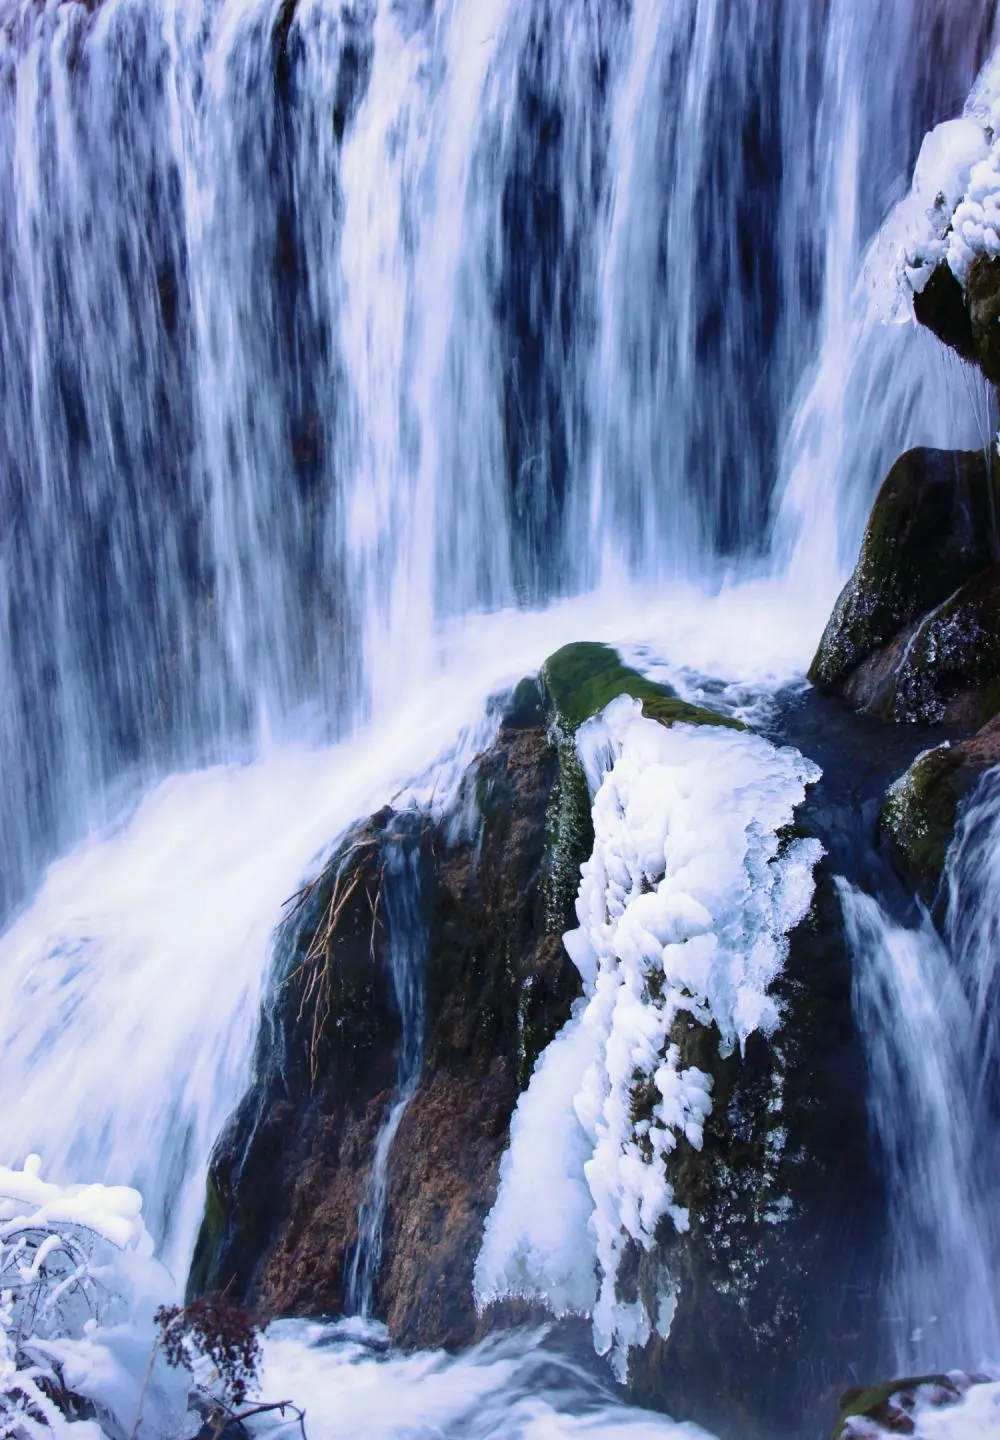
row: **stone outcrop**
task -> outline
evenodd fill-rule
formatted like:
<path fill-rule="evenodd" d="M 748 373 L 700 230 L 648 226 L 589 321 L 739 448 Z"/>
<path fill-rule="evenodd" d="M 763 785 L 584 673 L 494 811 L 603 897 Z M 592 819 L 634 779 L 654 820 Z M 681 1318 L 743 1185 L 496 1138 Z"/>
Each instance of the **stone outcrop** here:
<path fill-rule="evenodd" d="M 418 936 L 424 1010 L 422 1066 L 390 1151 L 380 1260 L 372 1291 L 372 1310 L 402 1345 L 458 1347 L 524 1313 L 508 1303 L 476 1316 L 471 1281 L 514 1107 L 540 1053 L 567 1019 L 581 983 L 562 946 L 579 882 L 579 867 L 593 847 L 589 794 L 572 739 L 578 726 L 620 693 L 632 694 L 661 723 L 737 724 L 642 677 L 606 646 L 575 645 L 558 652 L 508 700 L 496 740 L 470 769 L 447 815 L 385 809 L 345 835 L 323 873 L 298 897 L 279 935 L 250 1090 L 215 1148 L 190 1291 L 227 1288 L 266 1316 L 338 1314 L 354 1305 L 351 1278 L 378 1138 L 397 1091 L 402 1028 L 391 979 L 400 935 Z M 678 1202 L 691 1208 L 691 1230 L 682 1237 L 667 1223 L 650 1254 L 637 1250 L 623 1284 L 654 1297 L 667 1267 L 680 1288 L 671 1334 L 632 1356 L 630 1398 L 706 1424 L 725 1440 L 792 1435 L 812 1400 L 803 1379 L 835 1340 L 850 1356 L 872 1308 L 858 1298 L 869 1253 L 855 1232 L 849 1260 L 838 1252 L 853 1213 L 878 1213 L 877 1184 L 870 1172 L 858 1045 L 851 1021 L 849 964 L 830 867 L 823 866 L 813 910 L 794 934 L 785 972 L 775 985 L 784 1020 L 773 1041 L 753 1034 L 744 1053 L 719 1054 L 718 1034 L 681 1013 L 675 1036 L 685 1061 L 710 1073 L 715 1088 L 703 1148 L 678 1151 L 674 1180 Z M 792 834 L 822 834 L 824 800 L 809 798 Z M 837 1284 L 816 1283 L 834 1255 Z"/>
<path fill-rule="evenodd" d="M 752 1034 L 743 1055 L 720 1056 L 715 1029 L 687 1023 L 681 1038 L 684 1061 L 704 1069 L 713 1078 L 712 1107 L 700 1152 L 685 1146 L 672 1173 L 678 1202 L 688 1206 L 692 1227 L 682 1236 L 665 1224 L 655 1252 L 637 1259 L 636 1285 L 653 1293 L 663 1265 L 679 1284 L 678 1302 L 668 1338 L 654 1337 L 630 1366 L 630 1391 L 638 1402 L 696 1421 L 724 1440 L 776 1440 L 820 1427 L 830 1399 L 817 1388 L 814 1377 L 839 1353 L 847 1363 L 870 1342 L 876 1307 L 871 1279 L 877 1224 L 858 1224 L 858 1216 L 882 1213 L 878 1182 L 872 1172 L 863 1091 L 852 1079 L 864 1070 L 851 1013 L 851 963 L 830 864 L 821 862 L 811 913 L 793 934 L 787 965 L 772 990 L 783 1008 L 781 1027 L 771 1040 Z"/>

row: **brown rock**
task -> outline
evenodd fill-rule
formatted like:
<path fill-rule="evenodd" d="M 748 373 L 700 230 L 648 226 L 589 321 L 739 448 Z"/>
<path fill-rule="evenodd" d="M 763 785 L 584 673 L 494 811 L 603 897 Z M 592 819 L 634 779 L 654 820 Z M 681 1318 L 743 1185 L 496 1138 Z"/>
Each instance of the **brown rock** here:
<path fill-rule="evenodd" d="M 475 1337 L 479 1325 L 472 1301 L 472 1274 L 484 1220 L 495 1198 L 499 1163 L 516 1099 L 539 1053 L 566 1020 L 580 981 L 560 942 L 569 915 L 552 913 L 546 882 L 551 861 L 550 810 L 560 764 L 537 706 L 526 706 L 503 727 L 495 744 L 471 767 L 453 814 L 434 826 L 423 816 L 385 811 L 351 833 L 278 940 L 278 983 L 268 1001 L 257 1058 L 257 1080 L 216 1148 L 211 1167 L 208 1202 L 189 1287 L 194 1291 L 228 1287 L 268 1316 L 329 1314 L 342 1311 L 379 1129 L 395 1092 L 395 1052 L 400 1031 L 389 984 L 393 874 L 386 861 L 387 845 L 402 845 L 419 875 L 422 921 L 426 929 L 424 1054 L 421 1078 L 390 1149 L 382 1261 L 374 1295 L 374 1311 L 404 1345 L 457 1346 Z M 309 948 L 332 909 L 338 916 L 319 978 Z"/>

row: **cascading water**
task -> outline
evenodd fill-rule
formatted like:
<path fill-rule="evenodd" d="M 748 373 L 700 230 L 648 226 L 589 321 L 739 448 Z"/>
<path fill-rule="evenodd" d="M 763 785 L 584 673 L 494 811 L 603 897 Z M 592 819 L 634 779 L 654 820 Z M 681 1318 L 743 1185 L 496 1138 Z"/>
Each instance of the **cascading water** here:
<path fill-rule="evenodd" d="M 804 476 L 811 496 L 851 491 L 849 540 L 890 450 L 953 430 L 914 412 L 924 379 L 909 342 L 864 360 L 850 344 L 850 286 L 864 243 L 907 173 L 923 131 L 966 91 L 995 25 L 988 7 L 953 4 L 725 6 L 720 0 L 605 5 L 597 0 L 335 6 L 274 0 L 109 0 L 101 5 L 10 3 L 0 13 L 0 274 L 5 299 L 0 324 L 0 479 L 5 527 L 0 638 L 0 730 L 6 756 L 0 801 L 5 904 L 18 900 L 43 860 L 120 804 L 119 782 L 251 747 L 263 736 L 337 731 L 429 673 L 440 617 L 547 597 L 611 578 L 705 577 L 719 554 L 737 559 L 766 545 L 768 500 L 778 473 Z M 848 455 L 836 407 L 811 401 L 783 443 L 799 383 L 821 333 L 826 376 L 874 396 L 891 380 L 894 427 L 858 425 Z M 783 534 L 829 548 L 791 478 Z M 917 56 L 931 35 L 943 38 L 919 88 Z"/>
<path fill-rule="evenodd" d="M 873 1130 L 883 1158 L 890 1209 L 891 1252 L 885 1285 L 890 1363 L 904 1374 L 964 1364 L 973 1370 L 1000 1356 L 1000 1312 L 996 1292 L 999 1235 L 992 1216 L 997 1174 L 975 1110 L 979 1063 L 977 1012 L 946 947 L 927 921 L 916 931 L 894 925 L 876 901 L 843 883 L 840 896 L 856 961 L 857 1014 L 868 1055 Z"/>
<path fill-rule="evenodd" d="M 367 1193 L 358 1213 L 358 1238 L 347 1287 L 350 1312 L 369 1319 L 373 1313 L 374 1291 L 380 1268 L 392 1146 L 401 1122 L 419 1083 L 424 1048 L 424 970 L 426 959 L 427 934 L 423 911 L 419 848 L 404 849 L 401 840 L 390 840 L 385 847 L 383 888 L 389 936 L 389 963 L 394 1001 L 400 1017 L 401 1030 L 396 1063 L 396 1088 L 377 1138 Z"/>
<path fill-rule="evenodd" d="M 725 610 L 744 627 L 724 651 L 750 674 L 799 670 L 829 605 L 879 477 L 908 443 L 980 443 L 965 377 L 908 330 L 876 330 L 874 304 L 858 277 L 868 240 L 905 184 L 924 130 L 958 107 L 999 28 L 995 5 L 966 0 L 754 4 L 754 0 L 378 0 L 104 0 L 95 4 L 0 0 L 0 914 L 24 906 L 0 942 L 0 1161 L 42 1149 L 48 1171 L 139 1183 L 155 1235 L 179 1278 L 191 1253 L 209 1147 L 245 1082 L 272 931 L 286 898 L 340 830 L 464 735 L 469 758 L 484 697 L 570 638 L 644 639 L 629 586 L 652 588 L 770 569 L 770 588 Z M 700 599 L 683 609 L 673 590 L 657 625 L 677 639 L 676 665 L 710 669 L 721 653 Z M 603 598 L 546 616 L 474 614 L 534 606 L 605 585 Z M 791 659 L 779 640 L 791 596 L 806 637 Z M 380 1201 L 373 1191 L 371 1234 L 358 1285 L 371 1286 Z M 967 894 L 974 868 L 955 862 L 952 894 Z M 43 864 L 75 846 L 27 904 Z M 759 619 L 779 606 L 772 656 Z"/>
<path fill-rule="evenodd" d="M 856 974 L 859 1025 L 869 1053 L 872 1120 L 882 1152 L 892 1215 L 887 1307 L 894 1364 L 904 1369 L 930 1369 L 945 1363 L 996 1364 L 1000 1353 L 1000 1311 L 996 1291 L 1000 1233 L 994 1209 L 1000 1162 L 996 1141 L 996 1082 L 1000 1029 L 995 1012 L 998 953 L 997 868 L 1000 862 L 1000 772 L 990 771 L 967 804 L 947 859 L 946 874 L 947 905 L 943 940 L 926 917 L 915 930 L 894 924 L 875 900 L 844 884 L 841 897 L 858 966 Z"/>

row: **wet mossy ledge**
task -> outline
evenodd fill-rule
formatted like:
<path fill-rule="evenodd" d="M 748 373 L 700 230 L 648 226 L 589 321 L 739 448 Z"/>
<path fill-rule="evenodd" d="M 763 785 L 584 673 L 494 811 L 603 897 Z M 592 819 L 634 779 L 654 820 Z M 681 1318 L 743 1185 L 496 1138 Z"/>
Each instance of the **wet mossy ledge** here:
<path fill-rule="evenodd" d="M 653 681 L 623 662 L 617 650 L 610 645 L 596 642 L 574 642 L 563 647 L 546 659 L 539 676 L 555 719 L 570 736 L 585 722 L 598 714 L 613 700 L 622 695 L 628 695 L 642 703 L 644 716 L 666 725 L 677 723 L 724 726 L 736 729 L 746 729 L 742 722 L 709 709 L 683 701 L 670 686 Z"/>

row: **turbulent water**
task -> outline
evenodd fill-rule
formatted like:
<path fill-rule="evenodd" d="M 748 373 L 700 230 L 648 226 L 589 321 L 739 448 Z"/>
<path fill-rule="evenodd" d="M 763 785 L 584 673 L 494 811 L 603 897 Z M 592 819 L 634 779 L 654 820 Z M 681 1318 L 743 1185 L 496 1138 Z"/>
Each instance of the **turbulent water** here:
<path fill-rule="evenodd" d="M 179 1276 L 191 1251 L 208 1149 L 245 1082 L 272 931 L 286 898 L 344 827 L 436 762 L 423 793 L 437 797 L 484 736 L 483 701 L 568 638 L 659 639 L 674 666 L 755 684 L 802 671 L 880 478 L 908 443 L 981 444 L 988 412 L 963 369 L 912 328 L 882 327 L 863 275 L 866 247 L 907 180 L 924 130 L 959 107 L 1000 26 L 982 0 L 671 0 L 106 0 L 93 4 L 0 0 L 0 912 L 15 915 L 0 943 L 0 1160 L 40 1148 L 57 1174 L 138 1182 L 156 1235 Z M 950 946 L 972 964 L 993 933 L 970 900 Z M 953 895 L 967 896 L 975 873 L 955 860 Z M 982 1031 L 988 994 L 967 1001 Z"/>

